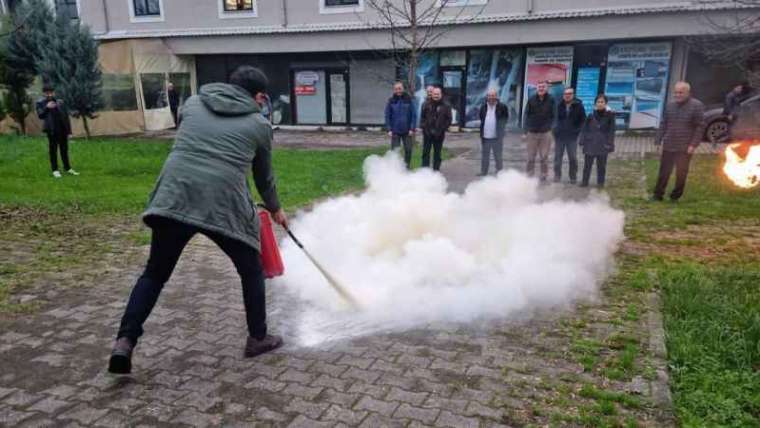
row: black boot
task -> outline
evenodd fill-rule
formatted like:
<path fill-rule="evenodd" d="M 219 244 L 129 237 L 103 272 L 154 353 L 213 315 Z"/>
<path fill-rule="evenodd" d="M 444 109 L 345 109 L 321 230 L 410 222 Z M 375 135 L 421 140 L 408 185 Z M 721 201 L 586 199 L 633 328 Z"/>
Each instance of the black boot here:
<path fill-rule="evenodd" d="M 131 359 L 134 345 L 127 337 L 121 337 L 115 342 L 109 362 L 108 371 L 115 374 L 127 374 L 131 373 Z"/>
<path fill-rule="evenodd" d="M 244 356 L 245 358 L 249 358 L 269 352 L 283 346 L 283 341 L 282 337 L 274 335 L 266 335 L 263 339 L 259 340 L 249 336 L 245 347 Z"/>

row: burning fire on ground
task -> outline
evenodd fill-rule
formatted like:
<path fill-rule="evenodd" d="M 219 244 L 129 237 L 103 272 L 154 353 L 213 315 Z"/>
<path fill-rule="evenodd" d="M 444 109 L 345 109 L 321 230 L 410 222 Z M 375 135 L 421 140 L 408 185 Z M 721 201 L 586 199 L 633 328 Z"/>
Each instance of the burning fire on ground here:
<path fill-rule="evenodd" d="M 760 141 L 754 141 L 750 142 L 743 142 L 731 144 L 726 148 L 725 153 L 726 161 L 723 168 L 724 172 L 727 176 L 736 186 L 746 189 L 750 189 L 760 185 Z"/>

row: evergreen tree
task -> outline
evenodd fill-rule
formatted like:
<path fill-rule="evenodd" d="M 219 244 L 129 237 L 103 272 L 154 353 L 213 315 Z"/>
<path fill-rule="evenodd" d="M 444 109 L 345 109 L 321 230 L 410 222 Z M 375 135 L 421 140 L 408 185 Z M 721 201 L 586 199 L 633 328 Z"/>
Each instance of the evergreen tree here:
<path fill-rule="evenodd" d="M 68 107 L 68 113 L 74 117 L 82 119 L 86 137 L 90 138 L 90 132 L 87 120 L 96 118 L 96 112 L 103 107 L 102 88 L 102 75 L 98 62 L 98 45 L 87 26 L 82 26 L 78 21 L 72 22 L 68 16 L 59 15 L 52 29 L 47 35 L 38 65 L 39 72 L 44 82 L 52 84 L 65 102 Z"/>
<path fill-rule="evenodd" d="M 54 19 L 52 11 L 45 0 L 23 0 L 17 7 L 6 25 L 10 33 L 2 42 L 2 51 L 4 55 L 5 63 L 0 79 L 7 89 L 4 100 L 10 115 L 19 125 L 21 134 L 26 134 L 25 118 L 33 109 L 33 102 L 28 95 L 27 91 L 33 82 L 38 70 L 38 63 L 41 57 L 43 39 L 47 39 L 47 34 Z"/>

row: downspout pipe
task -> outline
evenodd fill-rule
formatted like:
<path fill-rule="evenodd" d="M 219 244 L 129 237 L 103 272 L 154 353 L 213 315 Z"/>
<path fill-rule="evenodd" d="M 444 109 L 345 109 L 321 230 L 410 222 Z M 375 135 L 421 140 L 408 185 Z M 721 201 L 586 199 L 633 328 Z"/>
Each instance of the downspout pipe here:
<path fill-rule="evenodd" d="M 528 14 L 532 14 L 534 10 L 534 0 L 526 0 L 526 10 Z"/>
<path fill-rule="evenodd" d="M 105 30 L 105 32 L 107 35 L 110 31 L 109 15 L 107 6 L 108 0 L 102 0 L 102 7 L 104 18 Z"/>

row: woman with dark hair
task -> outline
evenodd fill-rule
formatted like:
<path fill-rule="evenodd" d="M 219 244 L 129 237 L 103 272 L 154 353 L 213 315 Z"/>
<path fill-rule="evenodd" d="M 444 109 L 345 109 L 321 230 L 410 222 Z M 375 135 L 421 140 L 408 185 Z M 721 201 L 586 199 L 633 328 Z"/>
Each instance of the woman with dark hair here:
<path fill-rule="evenodd" d="M 578 141 L 579 145 L 583 147 L 584 159 L 584 166 L 581 187 L 588 187 L 591 171 L 594 161 L 596 161 L 597 169 L 597 183 L 598 187 L 603 187 L 605 182 L 607 158 L 608 154 L 614 151 L 615 127 L 615 114 L 607 108 L 608 98 L 603 94 L 598 94 L 595 100 L 595 108 L 592 114 L 588 115 L 581 130 Z"/>

